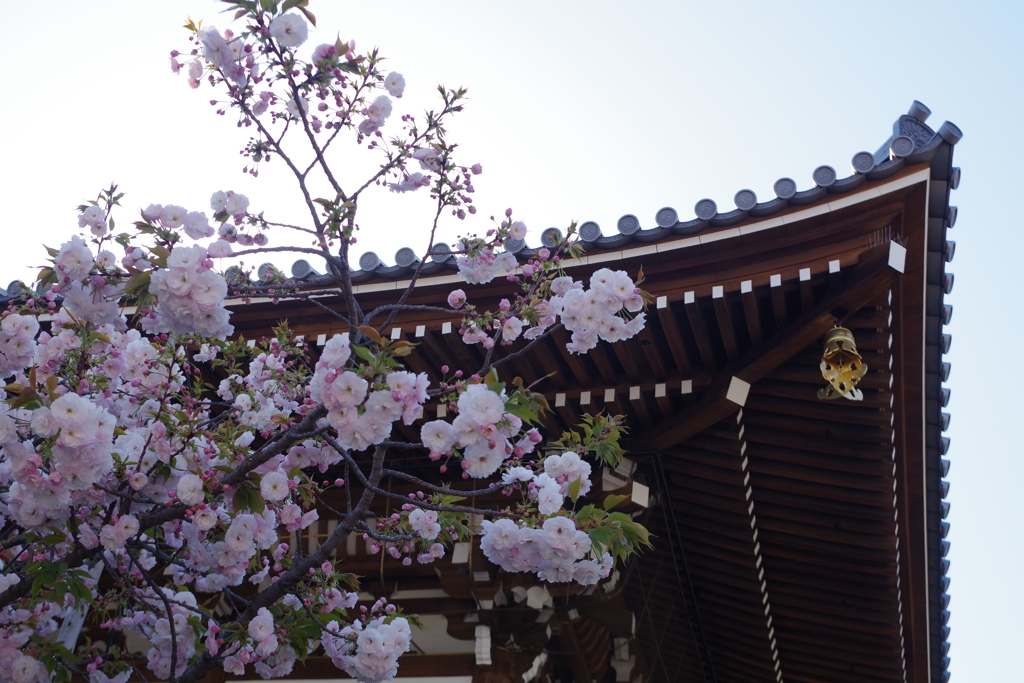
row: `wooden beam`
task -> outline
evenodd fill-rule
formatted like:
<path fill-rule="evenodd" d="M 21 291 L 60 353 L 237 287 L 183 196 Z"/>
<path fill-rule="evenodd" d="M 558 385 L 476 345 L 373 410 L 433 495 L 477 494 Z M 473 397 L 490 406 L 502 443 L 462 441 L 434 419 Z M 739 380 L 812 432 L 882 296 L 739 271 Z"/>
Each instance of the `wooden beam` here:
<path fill-rule="evenodd" d="M 714 372 L 717 368 L 717 362 L 714 355 L 699 303 L 697 301 L 695 292 L 685 292 L 684 305 L 693 334 L 696 341 L 703 366 L 708 373 Z"/>
<path fill-rule="evenodd" d="M 822 302 L 777 333 L 768 341 L 727 366 L 705 391 L 702 400 L 639 436 L 630 446 L 635 450 L 662 450 L 699 432 L 743 406 L 751 384 L 821 337 L 834 323 L 833 309 L 841 306 L 855 310 L 889 287 L 899 272 L 892 264 L 901 260 L 905 250 L 897 244 L 890 242 L 863 253 L 857 267 L 853 269 L 842 290 L 826 298 Z"/>
<path fill-rule="evenodd" d="M 692 376 L 692 363 L 686 350 L 680 329 L 667 297 L 659 297 L 657 301 L 657 308 L 658 318 L 680 376 Z"/>
<path fill-rule="evenodd" d="M 639 342 L 655 377 L 664 377 L 668 375 L 662 356 L 662 352 L 657 342 L 654 338 L 651 332 L 651 327 L 648 323 L 641 331 L 638 335 Z"/>
<path fill-rule="evenodd" d="M 788 320 L 788 316 L 784 293 L 782 285 L 782 278 L 781 274 L 776 274 L 771 276 L 770 283 L 770 292 L 775 320 L 775 324 L 774 329 L 777 331 L 784 326 Z"/>
<path fill-rule="evenodd" d="M 728 360 L 732 362 L 739 354 L 729 303 L 723 287 L 717 286 L 713 288 L 712 298 L 719 329 Z"/>
<path fill-rule="evenodd" d="M 753 290 L 753 284 L 751 280 L 746 280 L 741 283 L 741 294 L 748 331 L 751 341 L 752 346 L 759 346 L 763 341 L 763 333 L 759 310 L 757 297 Z"/>
<path fill-rule="evenodd" d="M 640 382 L 642 378 L 642 374 L 636 360 L 633 356 L 634 351 L 632 347 L 621 343 L 614 343 L 611 347 L 623 368 L 629 381 L 635 384 Z"/>
<path fill-rule="evenodd" d="M 618 381 L 616 373 L 607 355 L 603 344 L 599 343 L 597 346 L 589 351 L 588 355 L 596 365 L 602 378 L 607 385 L 615 385 Z"/>
<path fill-rule="evenodd" d="M 813 307 L 813 287 L 811 279 L 811 272 L 809 268 L 800 269 L 799 276 L 799 283 L 801 298 L 802 311 L 806 312 Z"/>

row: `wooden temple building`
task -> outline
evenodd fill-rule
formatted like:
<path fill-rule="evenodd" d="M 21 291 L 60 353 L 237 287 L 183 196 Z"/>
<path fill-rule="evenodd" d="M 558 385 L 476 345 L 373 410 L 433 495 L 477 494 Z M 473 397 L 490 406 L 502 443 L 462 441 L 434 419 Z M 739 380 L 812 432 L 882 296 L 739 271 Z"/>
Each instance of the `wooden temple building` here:
<path fill-rule="evenodd" d="M 703 199 L 691 221 L 664 207 L 649 222 L 625 215 L 613 231 L 588 222 L 580 227 L 587 254 L 566 266 L 577 279 L 602 266 L 644 273 L 653 300 L 644 332 L 628 342 L 600 345 L 587 355 L 569 355 L 564 330 L 549 336 L 531 353 L 503 365 L 503 378 L 545 379 L 537 386 L 553 407 L 545 421 L 549 435 L 576 425 L 582 413 L 604 411 L 627 416 L 629 459 L 615 471 L 595 470 L 595 492 L 629 492 L 624 508 L 652 531 L 655 545 L 592 589 L 542 583 L 536 577 L 504 573 L 484 559 L 476 543 L 462 544 L 437 564 L 405 566 L 368 553 L 363 538 L 353 536 L 339 553 L 348 571 L 361 575 L 366 599 L 386 596 L 422 617 L 428 628 L 414 635 L 414 650 L 402 658 L 399 678 L 450 683 L 562 682 L 782 683 L 944 682 L 948 677 L 947 474 L 948 374 L 950 306 L 943 303 L 954 282 L 947 268 L 956 244 L 946 238 L 958 215 L 949 197 L 960 181 L 952 152 L 962 133 L 948 121 L 935 131 L 925 123 L 930 111 L 916 102 L 877 152 L 854 155 L 852 175 L 841 177 L 829 166 L 818 167 L 807 190 L 784 177 L 766 202 L 742 190 L 729 211 Z M 479 368 L 480 349 L 460 342 L 457 319 L 430 314 L 402 316 L 385 334 L 419 343 L 407 363 L 436 380 L 439 367 Z M 823 336 L 842 318 L 868 367 L 861 401 L 819 399 Z M 344 328 L 315 304 L 299 302 L 277 307 L 268 302 L 237 309 L 232 322 L 245 337 L 261 336 L 276 319 L 318 343 Z M 416 255 L 403 248 L 389 267 L 371 253 L 360 258 L 357 294 L 365 310 L 390 301 L 407 283 Z M 410 300 L 437 305 L 459 281 L 452 258 L 433 257 Z M 328 661 L 314 656 L 292 679 L 340 678 Z M 508 295 L 509 282 L 473 288 L 472 301 L 485 307 Z M 423 454 L 408 456 L 408 468 L 439 480 L 437 468 Z M 311 546 L 337 526 L 325 513 L 306 539 Z M 298 262 L 292 275 L 315 282 L 307 263 Z M 507 498 L 473 500 L 475 506 L 504 505 Z M 516 243 L 521 256 L 532 248 Z"/>

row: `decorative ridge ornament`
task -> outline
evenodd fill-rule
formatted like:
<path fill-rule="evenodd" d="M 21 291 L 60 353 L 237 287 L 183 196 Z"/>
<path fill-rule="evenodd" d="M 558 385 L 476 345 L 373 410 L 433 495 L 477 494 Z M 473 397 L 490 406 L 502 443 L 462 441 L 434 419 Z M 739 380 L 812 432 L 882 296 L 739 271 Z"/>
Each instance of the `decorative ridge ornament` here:
<path fill-rule="evenodd" d="M 818 399 L 833 400 L 842 396 L 850 400 L 859 401 L 863 399 L 863 392 L 855 386 L 867 371 L 867 367 L 857 350 L 855 340 L 851 331 L 837 322 L 834 328 L 825 335 L 824 351 L 820 367 L 824 378 L 829 384 L 817 392 Z"/>

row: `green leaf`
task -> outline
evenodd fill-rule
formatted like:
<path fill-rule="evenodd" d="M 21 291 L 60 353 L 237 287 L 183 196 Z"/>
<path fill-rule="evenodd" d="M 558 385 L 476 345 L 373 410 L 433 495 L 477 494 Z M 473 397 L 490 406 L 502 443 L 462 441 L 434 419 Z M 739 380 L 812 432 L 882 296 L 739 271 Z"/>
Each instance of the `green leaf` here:
<path fill-rule="evenodd" d="M 233 505 L 236 511 L 247 510 L 260 515 L 264 510 L 266 506 L 265 502 L 261 495 L 256 491 L 243 486 L 236 489 L 233 498 Z"/>
<path fill-rule="evenodd" d="M 367 362 L 373 362 L 374 358 L 373 354 L 366 347 L 356 346 L 350 347 L 355 351 L 357 355 Z"/>
<path fill-rule="evenodd" d="M 624 501 L 631 497 L 627 495 L 608 495 L 603 502 L 603 508 L 607 511 L 612 509 Z"/>
<path fill-rule="evenodd" d="M 528 406 L 516 404 L 506 405 L 506 411 L 518 417 L 524 421 L 533 424 L 538 422 L 539 418 L 535 411 L 531 410 Z"/>
<path fill-rule="evenodd" d="M 50 268 L 41 268 L 36 280 L 44 285 L 57 282 L 56 274 L 53 268 Z"/>
<path fill-rule="evenodd" d="M 600 528 L 591 529 L 588 534 L 593 544 L 606 547 L 610 546 L 614 538 L 613 532 L 608 528 Z"/>
<path fill-rule="evenodd" d="M 251 491 L 243 486 L 239 486 L 235 491 L 232 502 L 235 511 L 238 512 L 251 509 L 249 504 Z"/>
<path fill-rule="evenodd" d="M 575 518 L 578 524 L 587 524 L 595 515 L 595 508 L 593 504 L 588 504 L 577 511 Z"/>
<path fill-rule="evenodd" d="M 581 487 L 582 483 L 582 477 L 578 477 L 578 478 L 571 482 L 568 487 L 568 492 L 571 500 L 575 504 L 579 497 Z"/>

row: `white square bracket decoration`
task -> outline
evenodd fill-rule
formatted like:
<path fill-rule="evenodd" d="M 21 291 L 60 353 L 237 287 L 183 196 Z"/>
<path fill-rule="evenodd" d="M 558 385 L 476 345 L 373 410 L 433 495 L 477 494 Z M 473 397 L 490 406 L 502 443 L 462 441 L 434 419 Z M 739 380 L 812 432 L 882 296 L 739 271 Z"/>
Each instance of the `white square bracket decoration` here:
<path fill-rule="evenodd" d="M 730 401 L 740 406 L 744 405 L 749 393 L 750 385 L 749 383 L 737 377 L 732 376 L 725 398 Z"/>
<path fill-rule="evenodd" d="M 905 268 L 906 257 L 907 249 L 894 241 L 889 241 L 890 248 L 889 252 L 888 265 L 898 272 L 903 273 Z"/>
<path fill-rule="evenodd" d="M 467 564 L 469 560 L 470 550 L 470 542 L 461 542 L 454 544 L 452 552 L 452 564 Z"/>

